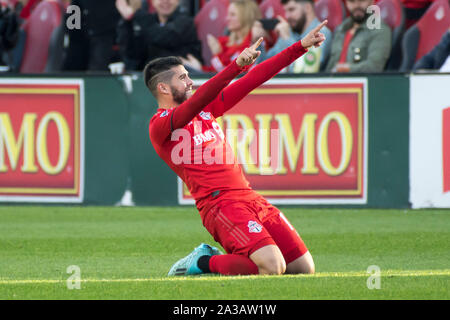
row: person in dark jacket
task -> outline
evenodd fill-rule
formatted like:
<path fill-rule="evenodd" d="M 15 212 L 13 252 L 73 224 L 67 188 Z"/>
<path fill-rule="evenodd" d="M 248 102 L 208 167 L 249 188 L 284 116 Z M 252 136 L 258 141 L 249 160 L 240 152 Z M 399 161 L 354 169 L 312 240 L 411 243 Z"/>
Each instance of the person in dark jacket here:
<path fill-rule="evenodd" d="M 345 3 L 350 15 L 333 31 L 333 38 L 330 55 L 325 71 L 342 73 L 351 72 L 382 72 L 391 53 L 391 41 L 392 33 L 390 28 L 381 20 L 379 27 L 373 28 L 368 23 L 369 15 L 368 8 L 373 5 L 374 0 L 346 0 Z"/>
<path fill-rule="evenodd" d="M 155 58 L 169 56 L 177 56 L 186 57 L 189 53 L 201 61 L 201 44 L 198 38 L 193 18 L 182 12 L 179 2 L 179 0 L 153 0 L 152 3 L 156 13 L 150 13 L 145 9 L 140 7 L 139 0 L 116 0 L 116 5 L 118 10 L 122 16 L 118 26 L 118 43 L 120 48 L 121 56 L 127 70 L 142 70 L 147 62 Z"/>
<path fill-rule="evenodd" d="M 439 70 L 450 57 L 450 27 L 447 32 L 445 32 L 438 45 L 431 51 L 416 62 L 413 68 L 413 71 L 422 70 L 424 69 L 429 70 Z"/>
<path fill-rule="evenodd" d="M 0 71 L 9 70 L 10 68 L 8 61 L 8 59 L 4 59 L 4 55 L 6 56 L 9 51 L 14 48 L 16 44 L 18 39 L 19 25 L 19 21 L 17 13 L 11 7 L 1 4 L 0 5 Z"/>
<path fill-rule="evenodd" d="M 66 30 L 69 40 L 69 44 L 67 48 L 63 69 L 69 71 L 109 71 L 108 66 L 113 60 L 115 54 L 114 47 L 116 39 L 116 29 L 120 16 L 115 6 L 115 0 L 72 0 L 71 5 L 76 5 L 80 7 L 81 11 L 81 29 Z"/>

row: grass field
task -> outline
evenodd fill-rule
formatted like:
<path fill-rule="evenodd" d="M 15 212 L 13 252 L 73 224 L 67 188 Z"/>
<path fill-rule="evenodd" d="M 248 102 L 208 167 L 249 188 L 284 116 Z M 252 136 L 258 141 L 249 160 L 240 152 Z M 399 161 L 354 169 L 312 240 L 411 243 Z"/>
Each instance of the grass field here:
<path fill-rule="evenodd" d="M 168 278 L 166 274 L 172 264 L 202 242 L 215 244 L 211 237 L 203 227 L 195 209 L 183 207 L 170 208 L 64 207 L 2 206 L 0 210 L 0 299 L 238 299 L 273 299 L 277 300 L 300 299 L 450 299 L 450 211 L 438 210 L 301 209 L 287 208 L 282 210 L 300 233 L 315 259 L 316 275 L 251 276 L 227 277 L 213 275 L 192 277 Z M 376 264 L 381 270 L 381 289 L 368 290 L 366 282 L 369 276 L 366 268 Z M 77 265 L 81 271 L 81 289 L 68 290 L 67 285 L 67 267 Z"/>

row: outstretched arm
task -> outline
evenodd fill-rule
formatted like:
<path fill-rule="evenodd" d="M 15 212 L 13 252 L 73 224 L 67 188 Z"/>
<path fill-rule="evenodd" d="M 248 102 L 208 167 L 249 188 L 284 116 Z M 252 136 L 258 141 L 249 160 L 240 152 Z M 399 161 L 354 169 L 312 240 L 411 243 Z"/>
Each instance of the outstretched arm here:
<path fill-rule="evenodd" d="M 216 98 L 221 91 L 246 67 L 254 63 L 260 54 L 256 49 L 262 41 L 261 37 L 254 45 L 244 50 L 238 57 L 238 58 L 229 65 L 222 71 L 209 80 L 198 89 L 193 96 L 175 108 L 158 112 L 152 119 L 150 123 L 150 136 L 151 140 L 157 143 L 161 143 L 175 130 L 185 126 L 201 111 Z"/>
<path fill-rule="evenodd" d="M 263 39 L 261 37 L 257 42 L 242 52 L 235 61 L 234 61 L 221 72 L 208 81 L 198 89 L 192 97 L 176 108 L 171 116 L 172 120 L 172 131 L 176 129 L 184 127 L 187 124 L 201 111 L 218 96 L 222 89 L 228 85 L 245 67 L 254 63 L 260 54 L 260 51 L 256 51 L 257 48 L 261 43 Z"/>
<path fill-rule="evenodd" d="M 243 77 L 230 85 L 223 90 L 210 106 L 215 118 L 220 116 L 235 105 L 253 90 L 274 76 L 305 53 L 311 46 L 319 47 L 325 39 L 325 36 L 319 32 L 322 27 L 327 24 L 327 20 L 325 20 L 300 41 L 295 43 L 278 54 L 256 66 Z"/>

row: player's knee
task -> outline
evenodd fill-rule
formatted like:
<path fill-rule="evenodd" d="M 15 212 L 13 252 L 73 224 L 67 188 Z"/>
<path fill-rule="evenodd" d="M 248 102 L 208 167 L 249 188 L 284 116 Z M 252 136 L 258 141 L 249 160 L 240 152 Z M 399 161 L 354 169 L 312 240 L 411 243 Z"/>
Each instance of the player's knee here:
<path fill-rule="evenodd" d="M 309 252 L 307 253 L 308 259 L 306 260 L 304 273 L 309 274 L 314 274 L 315 272 L 315 264 L 313 259 L 310 253 Z"/>
<path fill-rule="evenodd" d="M 315 266 L 314 261 L 310 253 L 308 251 L 306 254 L 288 264 L 287 268 L 286 273 L 291 274 L 314 274 L 315 272 Z"/>
<path fill-rule="evenodd" d="M 280 275 L 285 273 L 286 269 L 286 264 L 283 258 L 277 257 L 273 256 L 275 257 L 270 257 L 266 259 L 259 266 L 258 265 L 260 274 L 276 275 Z"/>
<path fill-rule="evenodd" d="M 315 265 L 313 261 L 312 261 L 308 263 L 307 263 L 304 269 L 304 272 L 302 273 L 310 274 L 314 274 L 315 272 Z"/>

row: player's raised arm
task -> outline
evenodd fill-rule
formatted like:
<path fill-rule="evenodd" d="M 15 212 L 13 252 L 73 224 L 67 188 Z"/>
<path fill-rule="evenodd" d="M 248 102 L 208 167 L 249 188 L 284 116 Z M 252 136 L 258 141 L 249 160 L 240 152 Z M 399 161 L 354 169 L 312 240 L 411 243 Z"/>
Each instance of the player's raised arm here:
<path fill-rule="evenodd" d="M 181 60 L 175 57 L 171 57 L 159 58 L 152 61 L 147 65 L 144 71 L 145 77 L 145 81 L 149 89 L 157 99 L 159 106 L 172 106 L 171 110 L 164 113 L 161 113 L 159 117 L 154 117 L 150 125 L 151 129 L 151 136 L 153 140 L 162 142 L 175 130 L 183 127 L 187 124 L 201 111 L 214 100 L 223 89 L 240 73 L 248 66 L 254 63 L 261 53 L 257 49 L 263 40 L 261 37 L 256 43 L 247 48 L 239 55 L 237 59 L 230 64 L 222 71 L 209 80 L 204 84 L 189 98 L 187 94 L 192 90 L 192 80 L 189 79 L 188 74 L 182 64 Z M 175 100 L 174 91 L 178 95 Z"/>
<path fill-rule="evenodd" d="M 232 62 L 229 66 L 204 84 L 198 89 L 192 97 L 183 103 L 174 110 L 171 119 L 171 131 L 183 127 L 188 123 L 201 111 L 210 103 L 211 103 L 225 86 L 246 67 L 254 63 L 261 53 L 257 49 L 263 40 L 262 37 L 251 46 L 247 48 L 240 54 L 236 60 Z"/>
<path fill-rule="evenodd" d="M 252 69 L 243 77 L 230 85 L 224 89 L 220 99 L 216 99 L 213 107 L 215 116 L 218 117 L 231 108 L 254 89 L 258 87 L 265 82 L 270 79 L 305 53 L 309 47 L 313 46 L 317 47 L 321 45 L 325 39 L 324 35 L 320 33 L 320 29 L 327 24 L 328 20 L 325 20 L 310 32 L 302 39 L 274 56 L 257 65 Z M 259 40 L 252 47 L 260 44 Z M 257 46 L 254 50 L 256 51 Z"/>
<path fill-rule="evenodd" d="M 234 61 L 222 71 L 216 75 L 200 87 L 190 99 L 180 105 L 174 112 L 172 119 L 172 130 L 184 127 L 187 124 L 215 98 L 225 86 L 227 86 L 233 78 L 237 76 L 245 67 L 254 63 L 261 53 L 262 52 L 257 50 L 264 38 L 259 38 L 254 44 L 242 51 L 235 61 Z"/>

